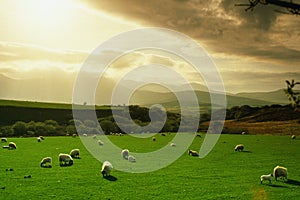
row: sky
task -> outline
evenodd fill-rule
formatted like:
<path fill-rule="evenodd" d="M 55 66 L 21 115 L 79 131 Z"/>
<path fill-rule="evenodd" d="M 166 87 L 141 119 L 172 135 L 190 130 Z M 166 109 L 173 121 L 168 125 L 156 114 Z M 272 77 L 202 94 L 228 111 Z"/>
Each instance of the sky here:
<path fill-rule="evenodd" d="M 25 0 L 0 0 L 0 99 L 12 99 L 42 101 L 71 102 L 75 81 L 79 71 L 90 54 L 100 45 L 104 42 L 119 34 L 140 28 L 149 27 L 159 27 L 177 31 L 191 38 L 201 45 L 211 57 L 223 79 L 225 88 L 227 93 L 272 91 L 286 87 L 285 80 L 292 79 L 300 80 L 300 17 L 273 11 L 286 9 L 270 5 L 257 5 L 253 11 L 245 12 L 243 7 L 235 7 L 234 3 L 247 3 L 247 0 L 234 1 L 230 0 L 209 0 L 205 1 L 195 0 L 154 0 L 150 1 L 136 0 Z M 203 79 L 191 68 L 189 64 L 180 58 L 163 52 L 156 52 L 144 50 L 131 53 L 123 56 L 117 60 L 107 69 L 104 79 L 99 84 L 103 86 L 104 94 L 125 74 L 136 67 L 151 63 L 159 63 L 168 66 L 182 74 L 191 82 L 204 84 Z M 177 84 L 175 80 L 163 74 L 148 72 L 135 78 L 140 81 L 145 76 L 151 76 Z M 299 0 L 293 1 L 300 4 Z"/>

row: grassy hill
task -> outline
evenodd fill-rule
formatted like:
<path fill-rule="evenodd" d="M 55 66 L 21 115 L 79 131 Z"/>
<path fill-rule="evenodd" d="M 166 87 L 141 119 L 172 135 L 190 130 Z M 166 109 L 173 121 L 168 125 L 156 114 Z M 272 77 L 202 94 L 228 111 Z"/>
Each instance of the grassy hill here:
<path fill-rule="evenodd" d="M 221 135 L 220 139 L 209 155 L 203 159 L 192 157 L 185 153 L 172 164 L 162 169 L 148 173 L 127 173 L 114 169 L 111 173 L 112 177 L 107 179 L 103 178 L 100 172 L 101 168 L 101 162 L 95 159 L 82 144 L 80 138 L 64 137 L 46 137 L 44 141 L 40 143 L 36 142 L 36 138 L 9 138 L 9 141 L 14 141 L 17 145 L 17 150 L 0 149 L 0 199 L 121 199 L 246 199 L 270 199 L 274 200 L 289 199 L 298 199 L 300 184 L 299 164 L 300 154 L 300 140 L 292 140 L 287 136 L 239 135 Z M 121 148 L 127 148 L 132 152 L 145 152 L 145 147 L 149 153 L 168 144 L 170 138 L 158 136 L 155 144 L 150 138 L 140 139 L 129 136 L 108 136 L 110 140 Z M 288 181 L 284 182 L 272 180 L 271 185 L 267 182 L 260 184 L 260 175 L 271 173 L 276 164 L 288 167 Z M 75 159 L 72 167 L 59 167 L 58 154 L 62 152 L 67 153 L 74 148 L 79 148 L 81 152 L 81 159 Z M 53 168 L 40 168 L 41 158 L 49 156 L 53 158 Z M 190 148 L 198 151 L 204 138 L 196 137 Z M 234 152 L 234 146 L 242 142 L 245 146 L 245 152 Z M 88 136 L 91 141 L 97 141 Z M 23 178 L 30 175 L 32 178 Z M 13 171 L 5 171 L 12 168 Z M 101 145 L 98 150 L 101 151 Z"/>

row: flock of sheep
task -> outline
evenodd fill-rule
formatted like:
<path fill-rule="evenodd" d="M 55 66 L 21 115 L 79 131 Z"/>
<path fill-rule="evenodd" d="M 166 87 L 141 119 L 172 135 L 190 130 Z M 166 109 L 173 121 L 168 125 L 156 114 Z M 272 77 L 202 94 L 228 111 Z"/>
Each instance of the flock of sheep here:
<path fill-rule="evenodd" d="M 278 177 L 283 179 L 283 181 L 287 180 L 287 168 L 281 166 L 277 166 L 273 169 L 273 173 L 265 175 L 261 175 L 260 178 L 260 182 L 262 183 L 265 181 L 269 181 L 267 182 L 271 183 L 271 179 L 273 176 L 277 182 Z M 80 158 L 80 150 L 78 149 L 72 149 L 69 154 L 64 153 L 60 153 L 58 156 L 58 161 L 59 159 L 60 166 L 69 166 L 73 165 L 73 158 Z M 110 172 L 112 171 L 113 167 L 113 165 L 108 161 L 104 161 L 102 165 L 101 172 L 104 178 L 105 177 L 110 176 Z M 121 152 L 121 154 L 122 158 L 129 161 L 130 162 L 136 162 L 136 158 L 132 155 L 129 154 L 129 150 L 124 148 Z M 46 157 L 41 160 L 40 165 L 42 167 L 46 167 L 51 168 L 52 166 L 52 158 L 50 157 Z M 17 145 L 13 142 L 9 142 L 8 146 L 3 146 L 4 149 L 8 149 L 12 150 L 17 148 Z M 239 144 L 235 146 L 234 150 L 240 152 L 244 150 L 244 146 L 243 144 Z M 198 157 L 199 155 L 197 151 L 190 149 L 189 148 L 188 153 L 188 154 L 192 156 Z M 38 143 L 45 139 L 44 138 L 43 136 L 39 136 L 37 139 Z M 1 138 L 1 143 L 5 143 L 7 142 L 7 138 Z M 101 140 L 97 140 L 98 145 L 102 146 L 104 144 Z M 176 143 L 171 143 L 170 146 L 172 147 L 176 147 Z M 292 139 L 296 139 L 296 135 L 292 135 L 291 137 Z M 91 136 L 93 139 L 97 139 L 96 135 Z M 152 137 L 152 141 L 156 141 L 156 137 Z M 201 137 L 201 135 L 197 133 L 197 137 Z M 88 135 L 87 134 L 83 134 L 83 136 L 87 137 Z M 161 134 L 162 136 L 166 136 L 165 134 Z M 73 135 L 73 137 L 77 136 L 78 135 Z"/>
<path fill-rule="evenodd" d="M 278 178 L 282 178 L 283 181 L 287 180 L 287 174 L 288 176 L 287 170 L 288 169 L 284 167 L 277 165 L 279 166 L 274 167 L 273 172 L 273 173 L 265 175 L 261 175 L 260 178 L 261 185 L 264 181 L 269 181 L 270 184 L 271 182 L 272 177 L 276 178 L 275 179 L 276 182 Z M 239 144 L 235 146 L 234 150 L 236 151 L 240 151 L 240 152 L 244 150 L 244 146 L 243 144 Z M 296 137 L 294 135 L 290 138 L 295 139 Z"/>

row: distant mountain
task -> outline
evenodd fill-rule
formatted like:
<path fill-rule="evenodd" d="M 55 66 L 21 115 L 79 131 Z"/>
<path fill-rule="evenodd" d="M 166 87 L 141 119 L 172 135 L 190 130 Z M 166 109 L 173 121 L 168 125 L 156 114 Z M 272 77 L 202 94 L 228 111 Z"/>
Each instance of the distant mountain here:
<path fill-rule="evenodd" d="M 154 104 L 161 104 L 167 107 L 171 107 L 178 106 L 177 99 L 174 93 L 169 92 L 165 93 L 158 92 L 144 91 L 140 91 L 135 93 L 132 97 L 132 104 L 137 104 L 145 106 L 148 106 Z M 243 97 L 232 95 L 227 95 L 229 94 L 226 95 L 227 99 L 227 106 L 229 107 L 245 105 L 256 106 L 270 105 L 279 102 L 271 102 L 269 101 L 252 98 Z M 211 103 L 210 98 L 210 96 L 208 92 L 198 91 L 180 91 L 182 92 L 178 92 L 178 94 L 185 97 L 184 102 L 185 103 L 191 102 L 194 99 L 188 98 L 191 96 L 190 93 L 195 93 L 196 97 L 197 96 L 200 107 L 203 106 L 207 107 Z"/>
<path fill-rule="evenodd" d="M 234 94 L 236 95 L 234 96 L 241 97 L 254 99 L 270 102 L 274 104 L 288 104 L 289 102 L 287 97 L 285 94 L 283 89 L 279 89 L 279 90 L 268 92 L 257 92 L 248 93 L 246 92 Z"/>

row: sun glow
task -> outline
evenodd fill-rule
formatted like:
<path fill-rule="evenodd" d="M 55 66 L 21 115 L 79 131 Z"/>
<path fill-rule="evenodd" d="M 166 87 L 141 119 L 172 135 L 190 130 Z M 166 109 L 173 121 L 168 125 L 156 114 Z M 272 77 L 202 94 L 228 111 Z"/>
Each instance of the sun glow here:
<path fill-rule="evenodd" d="M 28 0 L 24 1 L 18 1 L 20 9 L 21 7 L 20 13 L 24 18 L 24 22 L 27 23 L 34 25 L 41 26 L 53 26 L 57 24 L 61 23 L 61 21 L 67 19 L 65 18 L 69 16 L 72 5 L 72 2 L 69 0 Z"/>

